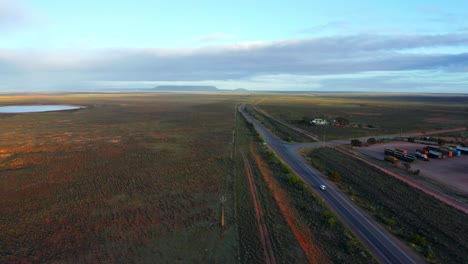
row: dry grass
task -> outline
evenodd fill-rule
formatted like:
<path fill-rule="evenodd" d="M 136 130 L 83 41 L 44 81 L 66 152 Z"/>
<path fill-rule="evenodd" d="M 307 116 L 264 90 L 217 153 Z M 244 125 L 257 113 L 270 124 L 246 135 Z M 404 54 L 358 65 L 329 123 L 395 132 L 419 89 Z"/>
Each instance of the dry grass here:
<path fill-rule="evenodd" d="M 44 103 L 85 105 L 89 108 L 78 111 L 1 115 L 0 158 L 0 229 L 5 231 L 0 234 L 0 262 L 52 262 L 61 261 L 84 262 L 182 261 L 187 262 L 234 262 L 237 258 L 236 230 L 232 210 L 227 211 L 228 222 L 224 230 L 220 226 L 219 196 L 227 191 L 224 176 L 233 169 L 229 159 L 233 122 L 233 107 L 238 97 L 211 95 L 155 95 L 121 94 L 117 95 L 72 95 L 0 97 L 0 104 Z"/>

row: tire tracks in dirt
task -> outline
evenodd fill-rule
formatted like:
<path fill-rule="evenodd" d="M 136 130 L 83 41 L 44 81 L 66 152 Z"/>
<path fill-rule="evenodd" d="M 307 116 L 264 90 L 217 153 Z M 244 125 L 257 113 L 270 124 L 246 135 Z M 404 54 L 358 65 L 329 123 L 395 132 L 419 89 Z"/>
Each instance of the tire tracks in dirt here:
<path fill-rule="evenodd" d="M 296 209 L 292 208 L 289 201 L 287 195 L 283 189 L 279 186 L 277 181 L 272 177 L 272 173 L 265 163 L 258 154 L 253 145 L 250 145 L 250 150 L 256 163 L 259 168 L 261 173 L 273 195 L 283 217 L 287 223 L 305 254 L 310 264 L 311 263 L 328 263 L 330 262 L 324 254 L 320 247 L 315 242 L 313 239 L 312 230 L 305 224 L 301 221 Z"/>
<path fill-rule="evenodd" d="M 269 234 L 264 217 L 264 213 L 255 183 L 254 176 L 249 160 L 246 157 L 244 152 L 241 153 L 243 160 L 249 183 L 250 190 L 252 195 L 255 211 L 256 218 L 258 226 L 260 233 L 260 238 L 264 252 L 265 262 L 271 264 L 277 264 L 276 259 Z"/>

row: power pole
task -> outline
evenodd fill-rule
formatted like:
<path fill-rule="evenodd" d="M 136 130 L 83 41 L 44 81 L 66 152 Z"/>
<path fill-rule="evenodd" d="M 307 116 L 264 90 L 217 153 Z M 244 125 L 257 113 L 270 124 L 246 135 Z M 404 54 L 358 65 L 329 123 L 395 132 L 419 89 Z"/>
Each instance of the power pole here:
<path fill-rule="evenodd" d="M 221 203 L 221 210 L 222 208 L 221 217 L 221 227 L 224 227 L 224 222 L 225 224 L 224 217 L 224 205 L 226 201 L 226 198 L 223 196 L 222 195 L 220 199 Z"/>

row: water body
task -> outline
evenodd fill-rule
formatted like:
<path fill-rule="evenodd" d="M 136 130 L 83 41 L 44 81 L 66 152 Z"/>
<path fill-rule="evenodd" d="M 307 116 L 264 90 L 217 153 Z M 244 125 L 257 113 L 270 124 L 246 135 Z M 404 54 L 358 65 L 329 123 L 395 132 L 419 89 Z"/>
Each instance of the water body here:
<path fill-rule="evenodd" d="M 17 105 L 15 106 L 0 106 L 0 113 L 32 113 L 41 112 L 58 111 L 71 110 L 84 108 L 86 108 L 82 106 L 66 105 Z"/>

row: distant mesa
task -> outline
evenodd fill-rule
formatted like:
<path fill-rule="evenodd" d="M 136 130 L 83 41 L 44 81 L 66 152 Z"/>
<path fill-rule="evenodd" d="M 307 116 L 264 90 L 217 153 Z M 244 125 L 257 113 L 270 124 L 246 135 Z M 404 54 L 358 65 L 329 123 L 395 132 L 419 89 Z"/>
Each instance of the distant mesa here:
<path fill-rule="evenodd" d="M 168 85 L 164 85 L 162 86 L 158 86 L 152 89 L 152 90 L 159 91 L 193 91 L 212 92 L 219 91 L 221 90 L 216 87 L 212 86 L 186 86 Z"/>
<path fill-rule="evenodd" d="M 220 89 L 214 86 L 189 86 L 169 85 L 163 85 L 150 89 L 154 91 L 175 92 L 181 91 L 184 92 L 247 92 L 248 90 L 244 88 L 239 88 L 231 90 L 224 89 Z"/>

